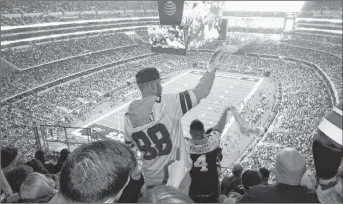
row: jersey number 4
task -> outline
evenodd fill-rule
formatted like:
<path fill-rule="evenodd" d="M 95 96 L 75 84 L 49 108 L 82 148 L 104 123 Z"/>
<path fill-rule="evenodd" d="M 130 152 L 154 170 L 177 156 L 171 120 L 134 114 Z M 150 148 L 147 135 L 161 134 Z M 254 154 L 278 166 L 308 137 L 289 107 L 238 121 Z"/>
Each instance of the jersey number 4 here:
<path fill-rule="evenodd" d="M 195 163 L 194 161 L 194 167 L 202 168 L 199 170 L 202 172 L 206 172 L 208 171 L 206 159 L 206 155 L 201 155 L 196 161 Z"/>
<path fill-rule="evenodd" d="M 170 137 L 170 135 L 167 129 L 164 124 L 159 123 L 147 129 L 147 135 L 145 132 L 141 131 L 133 133 L 131 137 L 135 142 L 137 145 L 139 150 L 143 152 L 145 152 L 144 157 L 144 159 L 149 160 L 155 159 L 158 156 L 168 155 L 171 152 L 172 144 Z M 158 133 L 160 133 L 160 138 L 158 137 Z"/>

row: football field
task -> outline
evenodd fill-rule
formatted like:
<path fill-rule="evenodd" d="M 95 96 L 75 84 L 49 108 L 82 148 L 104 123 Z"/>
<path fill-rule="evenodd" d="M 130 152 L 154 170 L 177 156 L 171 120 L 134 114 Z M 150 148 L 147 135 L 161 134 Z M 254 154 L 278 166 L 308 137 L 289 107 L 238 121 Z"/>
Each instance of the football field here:
<path fill-rule="evenodd" d="M 208 97 L 202 100 L 200 104 L 195 107 L 182 118 L 182 123 L 185 137 L 189 137 L 189 126 L 192 120 L 197 119 L 201 120 L 204 124 L 206 129 L 215 126 L 219 119 L 221 111 L 229 104 L 237 106 L 240 102 L 248 100 L 255 92 L 263 81 L 263 78 L 259 78 L 254 76 L 249 76 L 236 74 L 225 72 L 217 72 L 215 80 L 212 89 Z M 83 126 L 84 127 L 92 128 L 106 137 L 118 140 L 122 140 L 123 136 L 124 116 L 128 107 L 129 103 L 128 103 L 116 108 L 93 121 Z M 202 72 L 194 70 L 185 72 L 163 84 L 163 93 L 175 93 L 194 88 L 199 81 L 202 75 Z M 72 133 L 76 136 L 81 136 L 82 134 L 81 130 L 77 130 Z M 229 127 L 232 123 L 232 118 L 230 114 L 231 121 L 225 129 L 223 136 L 227 132 Z"/>

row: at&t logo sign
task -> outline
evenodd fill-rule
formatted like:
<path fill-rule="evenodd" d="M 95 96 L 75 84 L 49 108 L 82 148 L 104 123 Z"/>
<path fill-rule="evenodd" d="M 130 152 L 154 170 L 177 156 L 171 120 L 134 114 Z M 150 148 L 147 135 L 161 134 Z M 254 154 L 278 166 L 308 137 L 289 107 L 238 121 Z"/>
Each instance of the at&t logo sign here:
<path fill-rule="evenodd" d="M 164 5 L 164 10 L 166 14 L 166 15 L 171 16 L 173 16 L 175 14 L 176 10 L 176 6 L 174 2 L 172 1 L 167 1 Z"/>

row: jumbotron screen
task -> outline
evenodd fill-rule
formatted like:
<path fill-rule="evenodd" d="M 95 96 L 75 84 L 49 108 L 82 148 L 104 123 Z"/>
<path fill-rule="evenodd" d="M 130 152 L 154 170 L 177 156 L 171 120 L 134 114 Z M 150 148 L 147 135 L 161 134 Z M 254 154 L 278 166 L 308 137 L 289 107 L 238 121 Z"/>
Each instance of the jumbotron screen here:
<path fill-rule="evenodd" d="M 181 25 L 188 25 L 188 40 L 187 45 L 188 49 L 198 48 L 208 42 L 221 38 L 224 40 L 226 37 L 227 23 L 227 19 L 222 18 L 222 10 L 224 2 L 222 1 L 185 1 L 182 21 Z"/>
<path fill-rule="evenodd" d="M 184 55 L 186 47 L 184 31 L 182 26 L 157 25 L 153 25 L 148 27 L 149 41 L 152 47 L 152 51 L 159 52 L 174 54 L 180 54 Z"/>

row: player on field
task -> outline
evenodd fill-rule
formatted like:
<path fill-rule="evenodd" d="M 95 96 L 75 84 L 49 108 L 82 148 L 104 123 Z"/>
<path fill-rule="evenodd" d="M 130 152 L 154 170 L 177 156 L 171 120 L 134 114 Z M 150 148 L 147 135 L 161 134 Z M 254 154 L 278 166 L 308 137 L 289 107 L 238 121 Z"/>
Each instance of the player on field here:
<path fill-rule="evenodd" d="M 193 201 L 197 203 L 217 203 L 220 194 L 219 185 L 220 163 L 222 159 L 220 144 L 221 134 L 225 126 L 227 117 L 227 111 L 231 109 L 227 107 L 224 111 L 217 125 L 205 132 L 203 123 L 201 121 L 197 120 L 192 121 L 190 128 L 190 134 L 192 139 L 188 140 L 189 142 L 189 151 L 193 164 L 193 166 L 190 172 L 191 178 L 192 179 L 189 194 Z"/>
<path fill-rule="evenodd" d="M 194 89 L 174 94 L 162 94 L 162 89 L 160 76 L 157 68 L 145 68 L 139 71 L 136 75 L 136 82 L 142 94 L 142 99 L 133 101 L 129 106 L 125 116 L 124 123 L 126 135 L 126 143 L 134 142 L 130 145 L 137 147 L 141 153 L 142 167 L 142 172 L 144 176 L 145 184 L 147 188 L 166 183 L 168 179 L 168 166 L 176 160 L 180 160 L 184 162 L 185 166 L 189 171 L 192 165 L 184 137 L 180 119 L 190 110 L 198 104 L 200 100 L 208 96 L 214 81 L 215 73 L 221 57 L 224 52 L 232 53 L 236 51 L 227 46 L 222 46 L 215 51 L 208 65 L 208 71 L 202 77 Z M 190 183 L 190 177 L 188 172 L 178 188 L 188 194 Z"/>

